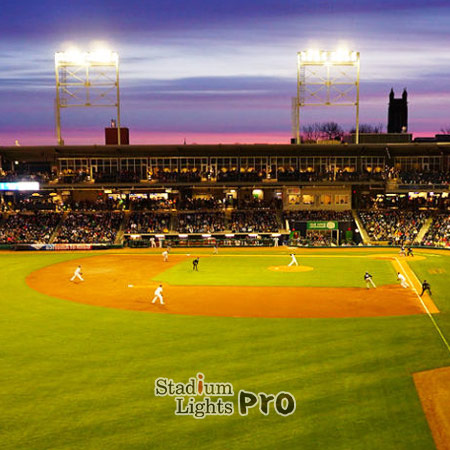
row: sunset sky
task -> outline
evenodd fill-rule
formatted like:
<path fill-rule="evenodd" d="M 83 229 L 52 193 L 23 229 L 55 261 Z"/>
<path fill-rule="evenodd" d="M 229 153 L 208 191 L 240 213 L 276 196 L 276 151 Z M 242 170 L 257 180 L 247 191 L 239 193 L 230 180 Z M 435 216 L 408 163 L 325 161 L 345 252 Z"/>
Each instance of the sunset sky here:
<path fill-rule="evenodd" d="M 0 145 L 13 145 L 17 138 L 22 145 L 56 144 L 54 117 L 55 79 L 54 72 L 54 53 L 74 45 L 84 50 L 100 41 L 119 54 L 122 125 L 130 127 L 131 144 L 182 143 L 185 137 L 188 143 L 280 142 L 288 143 L 291 136 L 291 99 L 296 93 L 296 52 L 310 47 L 331 50 L 342 44 L 361 53 L 361 122 L 386 125 L 388 95 L 392 86 L 398 97 L 406 86 L 409 94 L 409 130 L 416 135 L 433 135 L 450 124 L 450 2 L 437 0 L 359 1 L 344 0 L 305 2 L 301 0 L 183 0 L 146 1 L 142 0 L 73 2 L 3 0 L 0 15 Z M 100 144 L 104 142 L 103 129 L 115 115 L 115 110 L 62 111 L 63 136 L 67 144 Z M 335 120 L 347 129 L 351 128 L 354 111 L 348 107 L 305 111 L 303 124 L 317 120 Z"/>

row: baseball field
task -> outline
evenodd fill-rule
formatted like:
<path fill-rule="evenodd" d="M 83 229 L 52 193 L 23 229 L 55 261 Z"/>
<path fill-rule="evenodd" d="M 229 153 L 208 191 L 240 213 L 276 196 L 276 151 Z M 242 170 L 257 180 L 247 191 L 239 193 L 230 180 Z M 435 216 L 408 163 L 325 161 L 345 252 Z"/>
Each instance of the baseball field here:
<path fill-rule="evenodd" d="M 3 449 L 182 449 L 186 448 L 249 449 L 450 449 L 450 346 L 450 295 L 449 290 L 450 254 L 435 250 L 418 250 L 415 257 L 401 257 L 392 249 L 296 249 L 299 266 L 290 266 L 289 248 L 267 249 L 223 249 L 215 256 L 210 249 L 173 249 L 165 263 L 159 250 L 53 253 L 1 253 L 0 338 L 0 440 Z M 296 398 L 296 412 L 286 417 L 273 411 L 264 416 L 257 407 L 249 409 L 247 416 L 239 415 L 236 396 L 230 399 L 237 409 L 233 415 L 210 415 L 198 420 L 190 415 L 175 415 L 174 397 L 155 397 L 155 380 L 162 377 L 185 383 L 201 372 L 207 381 L 232 383 L 235 393 L 241 390 L 275 395 L 283 390 Z M 150 302 L 158 285 L 162 284 L 165 305 Z M 420 297 L 420 281 L 428 279 L 433 294 Z M 367 290 L 363 277 L 368 270 L 378 288 Z M 77 265 L 81 265 L 84 281 L 69 281 Z M 403 273 L 410 287 L 402 288 L 397 280 L 397 272 Z M 199 271 L 192 271 L 192 259 L 200 256 Z"/>

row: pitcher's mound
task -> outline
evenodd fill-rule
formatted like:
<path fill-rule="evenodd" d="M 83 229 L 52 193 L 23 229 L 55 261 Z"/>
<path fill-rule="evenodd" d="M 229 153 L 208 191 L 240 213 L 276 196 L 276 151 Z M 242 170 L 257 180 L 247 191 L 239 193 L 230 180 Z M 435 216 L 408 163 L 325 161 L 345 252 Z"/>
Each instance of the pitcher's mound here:
<path fill-rule="evenodd" d="M 314 268 L 310 266 L 305 266 L 301 265 L 297 266 L 290 266 L 285 265 L 281 266 L 272 266 L 268 267 L 268 271 L 269 270 L 277 272 L 306 272 L 314 270 Z"/>

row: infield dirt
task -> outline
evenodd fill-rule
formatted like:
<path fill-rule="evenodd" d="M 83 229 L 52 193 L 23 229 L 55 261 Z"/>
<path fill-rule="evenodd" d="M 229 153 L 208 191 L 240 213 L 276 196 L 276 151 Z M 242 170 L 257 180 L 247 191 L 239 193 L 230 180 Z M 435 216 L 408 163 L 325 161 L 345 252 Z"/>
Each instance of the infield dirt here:
<path fill-rule="evenodd" d="M 169 262 L 163 263 L 160 255 L 105 255 L 93 256 L 47 266 L 32 273 L 26 279 L 27 284 L 37 291 L 53 297 L 91 305 L 157 313 L 214 316 L 242 317 L 291 318 L 332 318 L 394 316 L 424 313 L 415 293 L 398 285 L 383 286 L 376 289 L 323 287 L 254 287 L 232 286 L 174 286 L 163 283 L 165 305 L 152 304 L 153 293 L 159 283 L 151 280 L 163 271 L 185 260 L 187 256 L 171 255 Z M 74 270 L 78 264 L 82 264 L 85 282 L 69 282 Z"/>

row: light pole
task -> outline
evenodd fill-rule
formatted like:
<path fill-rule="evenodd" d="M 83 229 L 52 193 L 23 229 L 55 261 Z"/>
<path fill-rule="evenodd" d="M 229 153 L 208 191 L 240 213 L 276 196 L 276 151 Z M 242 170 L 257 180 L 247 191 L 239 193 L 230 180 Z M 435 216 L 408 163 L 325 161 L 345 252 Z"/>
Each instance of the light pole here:
<path fill-rule="evenodd" d="M 115 107 L 117 111 L 117 132 L 118 144 L 121 145 L 120 120 L 119 70 L 119 57 L 117 53 L 105 49 L 88 52 L 81 52 L 75 49 L 55 53 L 56 99 L 55 106 L 56 132 L 59 145 L 64 145 L 61 130 L 61 109 L 77 107 Z"/>
<path fill-rule="evenodd" d="M 344 49 L 339 49 L 335 51 L 327 51 L 310 49 L 297 53 L 297 93 L 294 117 L 296 134 L 295 135 L 296 143 L 300 145 L 300 109 L 309 106 L 355 106 L 356 124 L 355 142 L 359 144 L 359 88 L 360 66 L 360 53 Z"/>

